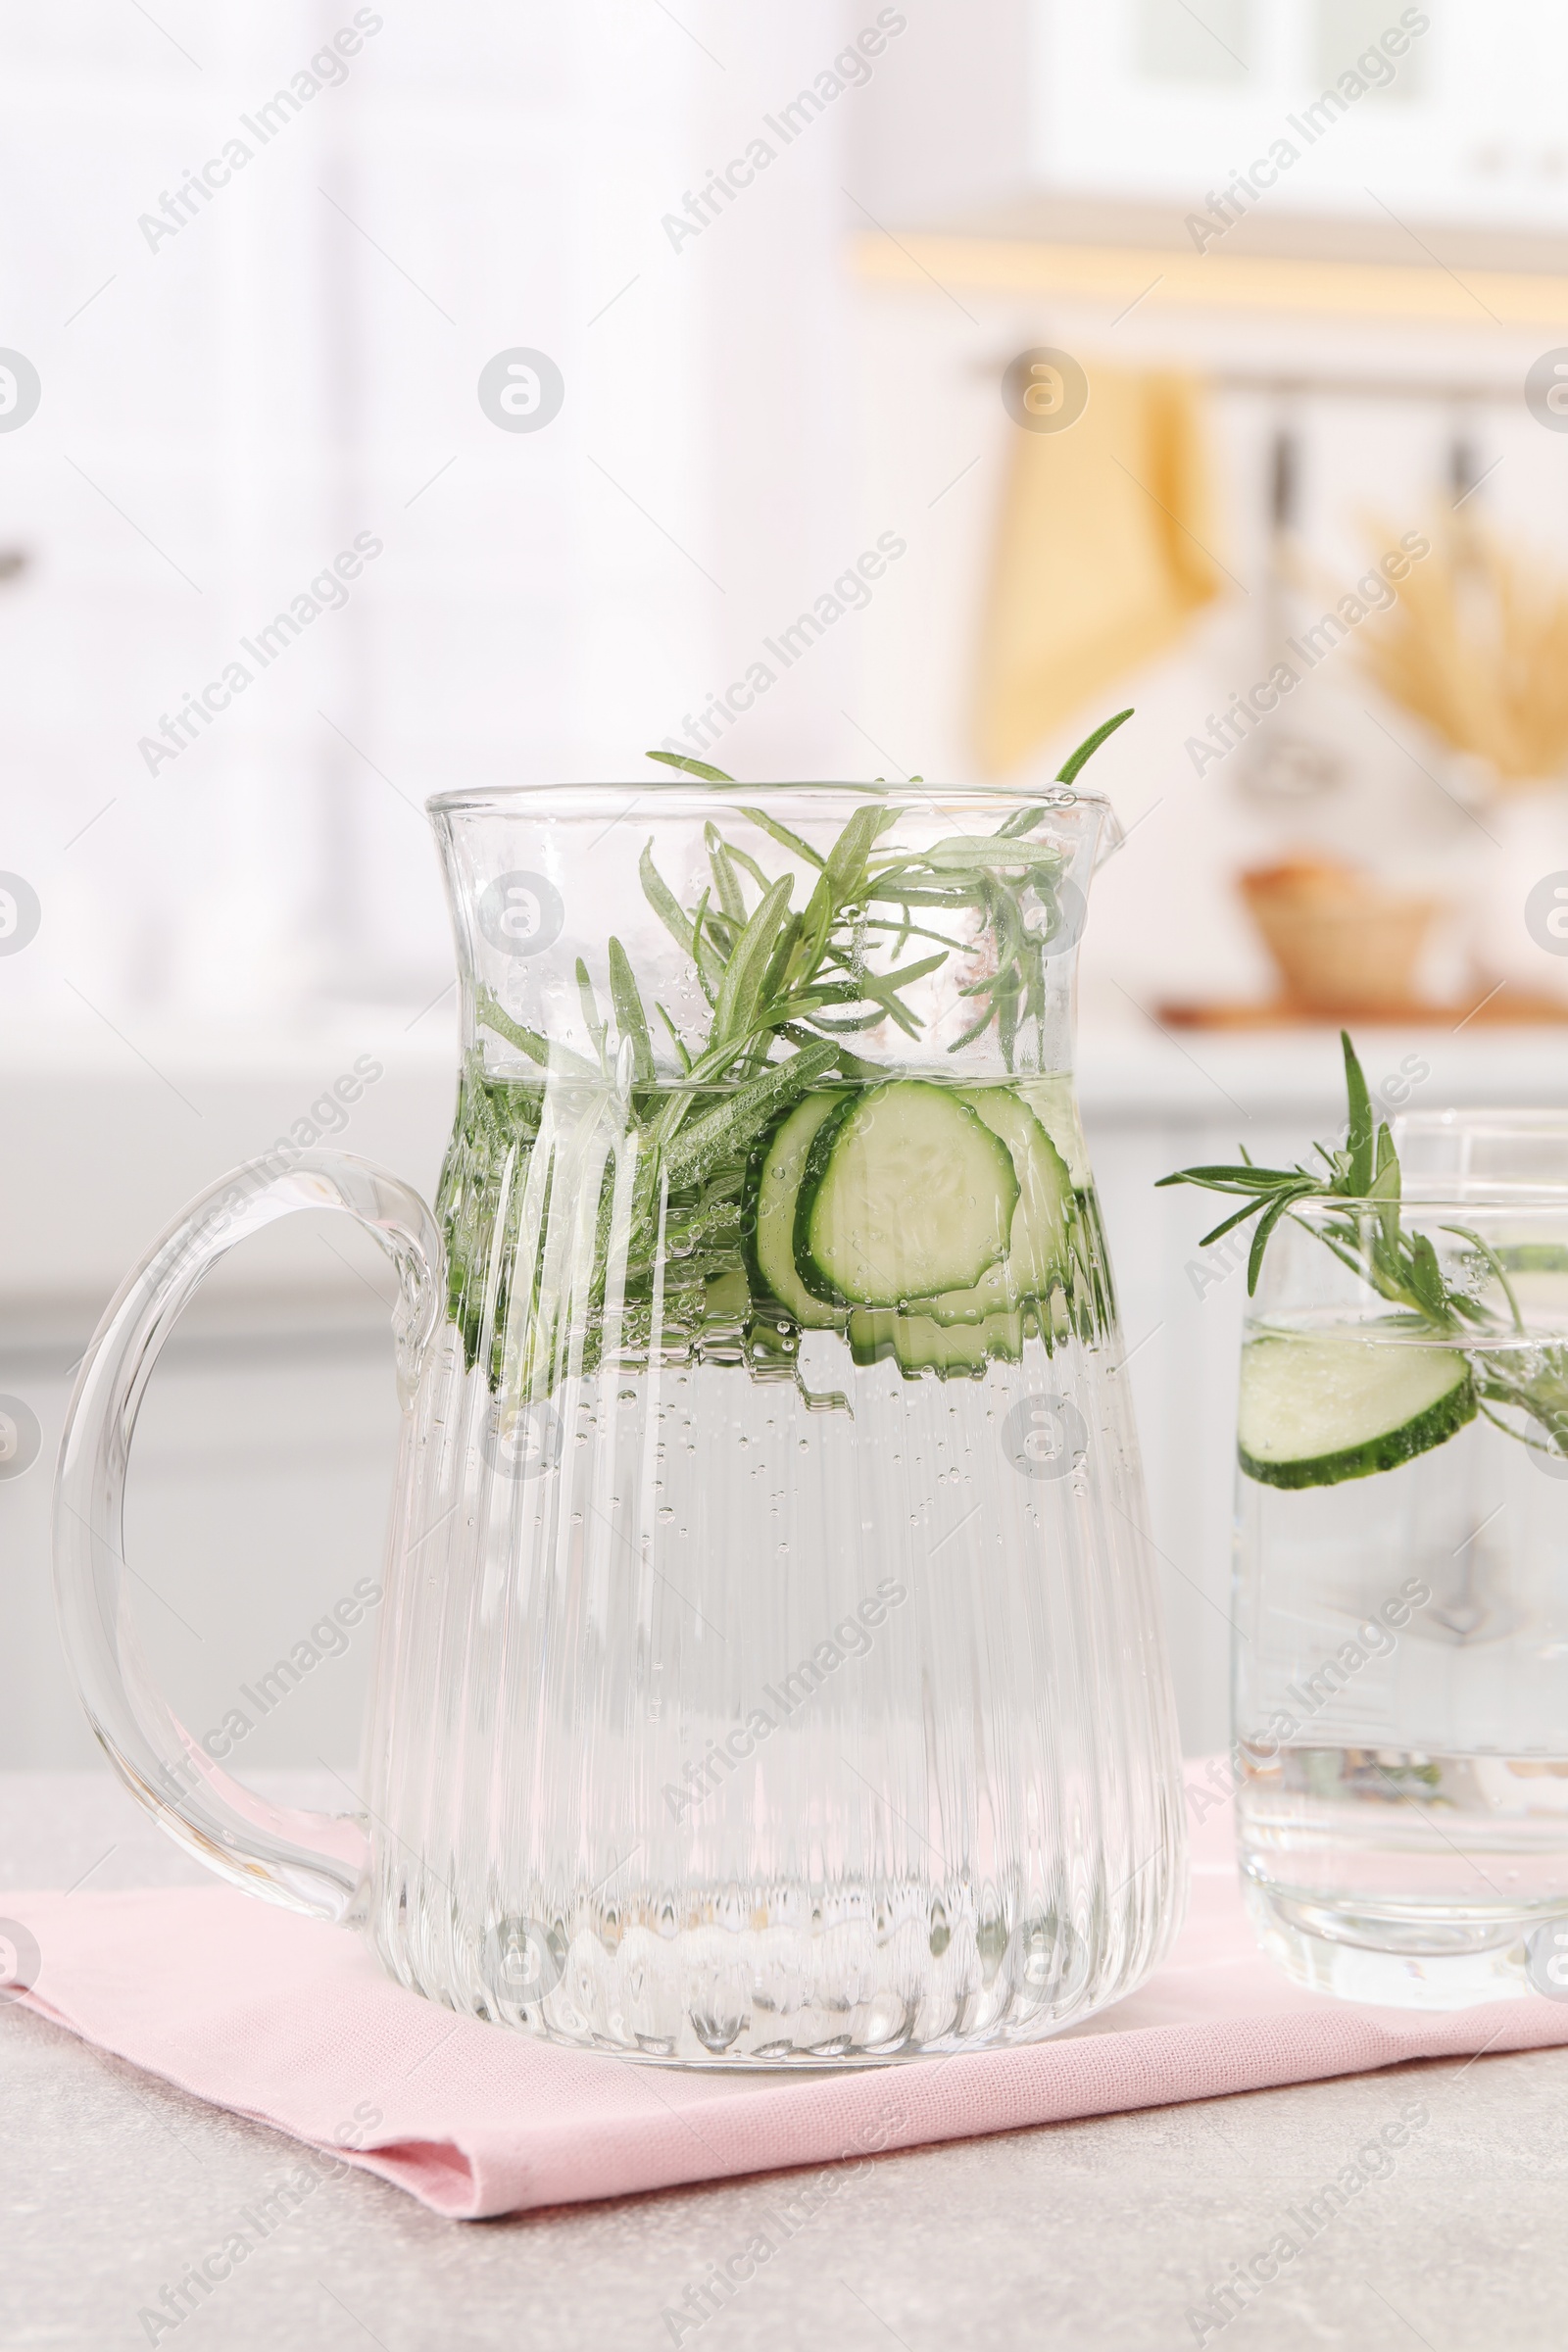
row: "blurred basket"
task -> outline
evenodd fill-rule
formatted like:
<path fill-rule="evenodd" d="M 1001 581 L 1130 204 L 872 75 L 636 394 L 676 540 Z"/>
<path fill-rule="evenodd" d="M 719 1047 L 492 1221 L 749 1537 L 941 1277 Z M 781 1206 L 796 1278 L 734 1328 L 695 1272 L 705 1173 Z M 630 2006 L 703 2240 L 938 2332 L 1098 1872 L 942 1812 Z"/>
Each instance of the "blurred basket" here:
<path fill-rule="evenodd" d="M 1288 998 L 1304 1008 L 1348 1015 L 1406 1011 L 1417 1002 L 1415 973 L 1440 903 L 1387 891 L 1367 876 L 1346 866 L 1298 859 L 1241 874 L 1241 890 L 1278 969 Z"/>

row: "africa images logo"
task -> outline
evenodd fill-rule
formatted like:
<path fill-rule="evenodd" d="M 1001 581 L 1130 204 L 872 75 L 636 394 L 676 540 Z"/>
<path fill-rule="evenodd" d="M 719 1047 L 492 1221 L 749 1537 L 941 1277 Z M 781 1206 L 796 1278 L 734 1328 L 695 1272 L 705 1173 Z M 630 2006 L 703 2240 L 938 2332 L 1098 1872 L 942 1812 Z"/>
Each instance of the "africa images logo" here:
<path fill-rule="evenodd" d="M 1052 1481 L 1070 1475 L 1087 1453 L 1088 1430 L 1083 1414 L 1070 1398 L 1060 1396 L 1030 1395 L 1018 1399 L 1003 1422 L 1001 1434 L 1003 1449 L 1016 1471 L 1029 1480 Z"/>
<path fill-rule="evenodd" d="M 512 869 L 492 879 L 478 899 L 476 913 L 479 928 L 489 945 L 508 957 L 520 958 L 540 954 L 554 944 L 564 930 L 565 915 L 563 898 L 549 877 L 531 870 Z"/>
<path fill-rule="evenodd" d="M 36 368 L 24 354 L 8 348 L 0 350 L 0 432 L 21 429 L 36 412 L 41 398 L 41 381 Z"/>
<path fill-rule="evenodd" d="M 479 405 L 491 421 L 502 429 L 515 433 L 533 432 L 547 426 L 560 412 L 564 400 L 564 382 L 561 369 L 546 353 L 527 347 L 514 347 L 496 354 L 480 372 L 477 389 Z"/>
<path fill-rule="evenodd" d="M 1524 913 L 1525 926 L 1533 942 L 1546 953 L 1559 956 L 1568 955 L 1568 870 L 1549 873 L 1536 883 L 1526 899 Z"/>

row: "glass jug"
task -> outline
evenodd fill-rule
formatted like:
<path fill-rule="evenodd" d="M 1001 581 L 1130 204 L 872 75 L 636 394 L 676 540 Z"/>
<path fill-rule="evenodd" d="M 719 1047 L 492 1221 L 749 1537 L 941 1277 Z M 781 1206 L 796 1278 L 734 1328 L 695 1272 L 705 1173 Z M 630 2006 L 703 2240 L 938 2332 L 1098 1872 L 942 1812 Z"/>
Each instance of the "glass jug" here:
<path fill-rule="evenodd" d="M 650 786 L 519 788 L 433 802 L 461 961 L 464 1040 L 457 1111 L 434 1215 L 394 1177 L 328 1150 L 250 1164 L 198 1200 L 120 1292 L 84 1362 L 62 1452 L 56 1543 L 62 1628 L 89 1715 L 121 1776 L 180 1843 L 258 1895 L 362 1927 L 398 1980 L 455 2009 L 567 2044 L 692 2065 L 858 2063 L 1034 2040 L 1133 1990 L 1168 1944 L 1183 1887 L 1178 1754 L 1113 1292 L 1070 1078 L 1073 961 L 1108 807 L 1089 793 L 812 785 L 744 789 L 681 778 Z M 126 1602 L 121 1502 L 133 1419 L 157 1349 L 204 1271 L 248 1233 L 305 1207 L 355 1217 L 395 1261 L 403 1431 L 359 1818 L 275 1812 L 234 1783 L 151 1686 Z"/>

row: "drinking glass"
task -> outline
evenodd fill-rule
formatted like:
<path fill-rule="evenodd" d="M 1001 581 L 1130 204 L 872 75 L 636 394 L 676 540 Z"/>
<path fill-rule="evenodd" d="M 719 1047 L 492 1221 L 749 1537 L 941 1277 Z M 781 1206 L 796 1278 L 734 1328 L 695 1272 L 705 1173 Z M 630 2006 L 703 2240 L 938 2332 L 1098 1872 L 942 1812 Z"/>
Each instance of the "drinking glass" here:
<path fill-rule="evenodd" d="M 1240 1414 L 1234 1686 L 1240 1854 L 1248 1899 L 1264 1944 L 1298 1982 L 1352 1999 L 1448 2009 L 1539 1990 L 1562 1993 L 1568 1937 L 1568 1192 L 1541 1184 L 1547 1122 L 1489 1113 L 1466 1138 L 1452 1120 L 1410 1122 L 1403 1202 L 1306 1201 L 1276 1229 L 1245 1328 Z"/>
<path fill-rule="evenodd" d="M 1391 1132 L 1407 1183 L 1419 1189 L 1432 1187 L 1461 1198 L 1469 1187 L 1517 1188 L 1527 1194 L 1568 1188 L 1568 1110 L 1545 1107 L 1460 1107 L 1425 1112 L 1406 1112 L 1394 1119 Z"/>

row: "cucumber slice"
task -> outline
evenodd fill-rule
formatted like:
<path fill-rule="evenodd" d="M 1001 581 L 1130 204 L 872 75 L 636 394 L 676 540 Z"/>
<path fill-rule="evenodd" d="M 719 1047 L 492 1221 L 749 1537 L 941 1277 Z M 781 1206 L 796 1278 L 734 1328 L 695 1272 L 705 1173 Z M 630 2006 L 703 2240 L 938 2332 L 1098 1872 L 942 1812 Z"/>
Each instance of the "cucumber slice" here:
<path fill-rule="evenodd" d="M 1054 1283 L 1065 1287 L 1070 1277 L 1070 1223 L 1074 1201 L 1067 1167 L 1033 1112 L 1007 1086 L 996 1086 L 961 1090 L 962 1099 L 1009 1150 L 1020 1192 L 1011 1222 L 1006 1258 L 968 1290 L 940 1295 L 922 1303 L 921 1312 L 942 1324 L 979 1323 L 998 1310 L 1011 1311 L 1021 1302 L 1048 1298 Z"/>
<path fill-rule="evenodd" d="M 1021 1361 L 1024 1334 L 1022 1312 L 995 1312 L 982 1323 L 944 1328 L 919 1313 L 905 1314 L 886 1309 L 857 1308 L 849 1316 L 848 1333 L 854 1363 L 865 1368 L 892 1357 L 906 1377 L 916 1378 L 929 1369 L 941 1377 L 980 1377 L 992 1360 Z"/>
<path fill-rule="evenodd" d="M 1020 1295 L 1007 1258 L 986 1271 L 979 1283 L 964 1290 L 942 1293 L 919 1302 L 920 1315 L 943 1327 L 959 1328 L 979 1325 L 994 1314 L 1013 1311 L 1020 1305 Z"/>
<path fill-rule="evenodd" d="M 1020 1190 L 1009 1149 L 953 1089 L 922 1081 L 894 1081 L 848 1100 L 823 1121 L 810 1144 L 799 1191 L 794 1242 L 794 1266 L 804 1290 L 826 1304 L 893 1307 L 942 1292 L 971 1288 L 1004 1253 Z"/>
<path fill-rule="evenodd" d="M 1013 1363 L 1021 1360 L 1025 1331 L 1020 1310 L 993 1312 L 981 1322 L 944 1327 L 921 1312 L 894 1316 L 893 1353 L 906 1377 L 916 1377 L 927 1369 L 942 1377 L 981 1377 L 990 1363 L 999 1359 Z"/>
<path fill-rule="evenodd" d="M 1092 1184 L 1092 1175 L 1078 1111 L 1072 1075 L 1066 1072 L 1016 1082 L 1018 1096 L 1034 1113 L 1067 1168 L 1074 1191 L 1082 1192 Z"/>
<path fill-rule="evenodd" d="M 1255 1338 L 1244 1347 L 1239 1412 L 1239 1454 L 1242 1471 L 1260 1483 L 1291 1489 L 1334 1484 L 1389 1470 L 1445 1442 L 1475 1415 L 1477 1408 L 1470 1369 L 1463 1355 L 1453 1350 L 1357 1339 L 1336 1334 L 1304 1333 Z"/>
<path fill-rule="evenodd" d="M 806 1095 L 787 1110 L 752 1154 L 747 1168 L 743 1197 L 742 1225 L 755 1296 L 772 1298 L 804 1328 L 830 1328 L 841 1319 L 839 1311 L 810 1295 L 803 1286 L 795 1269 L 794 1237 L 799 1191 L 809 1148 L 823 1122 L 847 1101 L 842 1090 Z"/>
<path fill-rule="evenodd" d="M 857 1308 L 850 1313 L 847 1329 L 853 1361 L 857 1366 L 870 1367 L 896 1354 L 896 1328 L 901 1318 L 891 1310 Z"/>

